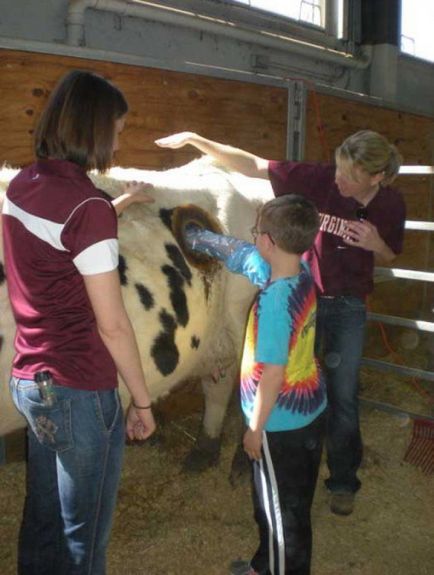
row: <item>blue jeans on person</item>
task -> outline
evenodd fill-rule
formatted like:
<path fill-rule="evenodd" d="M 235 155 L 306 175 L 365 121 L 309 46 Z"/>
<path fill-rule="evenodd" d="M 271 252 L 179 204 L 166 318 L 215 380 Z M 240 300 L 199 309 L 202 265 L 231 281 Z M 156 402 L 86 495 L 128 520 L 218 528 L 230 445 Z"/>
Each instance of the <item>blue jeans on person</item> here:
<path fill-rule="evenodd" d="M 122 408 L 117 390 L 99 391 L 85 391 L 54 385 L 55 400 L 50 407 L 41 399 L 37 385 L 33 381 L 14 378 L 9 383 L 15 405 L 26 418 L 28 427 L 27 490 L 19 539 L 18 562 L 18 575 L 102 575 L 106 573 L 105 556 L 110 534 L 122 463 L 125 436 Z"/>
<path fill-rule="evenodd" d="M 363 349 L 366 318 L 366 305 L 362 299 L 352 296 L 338 296 L 332 298 L 318 297 L 316 333 L 316 351 L 321 360 L 326 379 L 328 401 L 327 434 L 326 440 L 327 460 L 330 476 L 326 481 L 327 488 L 333 492 L 357 492 L 361 485 L 356 472 L 360 466 L 363 450 L 360 430 L 358 393 L 359 385 L 359 372 Z"/>

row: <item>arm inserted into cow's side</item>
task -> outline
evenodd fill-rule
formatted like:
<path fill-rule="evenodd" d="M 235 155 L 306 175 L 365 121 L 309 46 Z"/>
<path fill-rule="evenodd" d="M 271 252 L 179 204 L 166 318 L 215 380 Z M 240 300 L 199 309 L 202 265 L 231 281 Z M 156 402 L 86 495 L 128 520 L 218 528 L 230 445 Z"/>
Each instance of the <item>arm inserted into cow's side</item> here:
<path fill-rule="evenodd" d="M 188 245 L 191 249 L 208 255 L 223 261 L 228 270 L 234 273 L 241 274 L 248 278 L 251 283 L 262 288 L 266 283 L 270 276 L 270 266 L 262 257 L 256 247 L 251 243 L 229 236 L 214 233 L 208 230 L 202 229 L 196 226 L 186 227 L 185 236 Z"/>

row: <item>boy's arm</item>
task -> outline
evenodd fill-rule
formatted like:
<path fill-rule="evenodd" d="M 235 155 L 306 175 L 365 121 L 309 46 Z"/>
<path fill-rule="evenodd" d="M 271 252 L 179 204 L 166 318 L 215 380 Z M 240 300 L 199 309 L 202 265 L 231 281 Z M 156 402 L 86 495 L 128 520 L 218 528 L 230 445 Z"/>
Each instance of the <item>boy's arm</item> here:
<path fill-rule="evenodd" d="M 193 250 L 203 253 L 221 260 L 227 268 L 231 272 L 243 275 L 248 278 L 251 283 L 258 286 L 264 286 L 270 277 L 270 266 L 262 257 L 254 245 L 248 242 L 229 236 L 214 233 L 208 230 L 204 230 L 197 228 L 186 229 L 185 236 L 188 246 Z"/>
<path fill-rule="evenodd" d="M 245 451 L 251 459 L 261 460 L 262 434 L 263 430 L 276 403 L 277 398 L 285 380 L 285 374 L 289 359 L 289 345 L 292 332 L 292 320 L 288 310 L 288 293 L 284 284 L 274 283 L 262 292 L 258 306 L 259 310 L 257 322 L 257 335 L 255 347 L 255 362 L 263 365 L 262 373 L 257 388 L 251 417 L 249 419 L 249 426 L 244 436 L 243 442 Z"/>
<path fill-rule="evenodd" d="M 265 364 L 262 375 L 258 385 L 253 410 L 248 429 L 244 434 L 243 443 L 244 449 L 250 459 L 261 460 L 262 432 L 266 422 L 274 406 L 282 385 L 284 379 L 285 369 L 285 365 Z"/>

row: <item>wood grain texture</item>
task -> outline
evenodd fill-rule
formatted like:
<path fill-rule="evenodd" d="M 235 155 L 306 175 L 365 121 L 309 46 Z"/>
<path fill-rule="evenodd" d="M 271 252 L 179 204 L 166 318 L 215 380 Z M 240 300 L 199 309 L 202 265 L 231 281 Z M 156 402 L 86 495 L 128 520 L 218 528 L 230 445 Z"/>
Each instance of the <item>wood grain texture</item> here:
<path fill-rule="evenodd" d="M 78 68 L 95 71 L 115 83 L 125 94 L 130 106 L 126 127 L 121 138 L 121 148 L 116 157 L 116 164 L 151 169 L 163 169 L 182 164 L 199 155 L 192 147 L 174 151 L 161 149 L 154 145 L 154 139 L 179 131 L 192 130 L 212 139 L 241 147 L 264 157 L 281 159 L 285 157 L 287 121 L 287 90 L 280 88 L 150 68 L 52 55 L 6 50 L 0 50 L 0 163 L 21 166 L 33 161 L 32 137 L 35 124 L 51 90 L 67 71 Z M 433 118 L 400 112 L 361 102 L 311 91 L 307 94 L 305 159 L 309 161 L 333 160 L 334 149 L 349 135 L 360 129 L 373 129 L 383 134 L 398 146 L 406 164 L 433 164 Z M 399 308 L 402 315 L 412 315 L 422 307 L 429 308 L 429 302 L 420 298 L 427 292 L 421 283 L 401 281 L 399 285 L 389 282 L 377 286 L 371 303 L 377 312 Z M 407 204 L 409 219 L 434 220 L 432 176 L 401 176 L 396 183 L 403 193 Z M 427 233 L 407 232 L 404 253 L 397 259 L 396 266 L 427 270 L 434 265 L 434 243 Z"/>
<path fill-rule="evenodd" d="M 121 147 L 115 161 L 118 165 L 155 169 L 180 165 L 198 155 L 191 147 L 175 151 L 159 149 L 154 143 L 155 139 L 176 132 L 186 130 L 196 131 L 208 137 L 248 149 L 257 154 L 273 157 L 284 157 L 286 144 L 287 110 L 287 93 L 285 89 L 211 77 L 129 65 L 18 51 L 0 50 L 0 132 L 2 136 L 0 143 L 0 161 L 16 166 L 21 166 L 33 161 L 32 136 L 35 124 L 50 92 L 62 76 L 71 69 L 86 69 L 100 74 L 114 83 L 124 92 L 130 107 L 126 128 L 122 134 Z"/>
<path fill-rule="evenodd" d="M 376 131 L 384 135 L 389 141 L 397 146 L 404 159 L 404 163 L 408 165 L 432 165 L 434 160 L 434 118 L 420 115 L 401 112 L 362 102 L 315 92 L 311 90 L 308 94 L 307 103 L 305 159 L 309 161 L 324 161 L 327 157 L 333 161 L 334 149 L 349 135 L 363 129 L 368 129 Z M 320 126 L 324 135 L 324 145 L 322 145 L 319 130 Z"/>

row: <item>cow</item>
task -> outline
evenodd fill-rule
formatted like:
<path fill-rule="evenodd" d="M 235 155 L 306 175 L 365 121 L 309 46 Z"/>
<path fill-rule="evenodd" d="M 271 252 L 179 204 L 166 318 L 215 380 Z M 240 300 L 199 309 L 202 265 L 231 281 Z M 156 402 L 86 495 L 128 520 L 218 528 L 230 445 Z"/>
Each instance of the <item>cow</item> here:
<path fill-rule="evenodd" d="M 156 201 L 151 204 L 135 204 L 126 209 L 119 220 L 119 241 L 120 247 L 119 272 L 125 304 L 136 334 L 144 371 L 153 401 L 167 394 L 174 386 L 191 377 L 200 377 L 205 397 L 203 428 L 187 461 L 187 467 L 198 470 L 217 463 L 223 420 L 237 375 L 247 313 L 256 289 L 243 277 L 230 274 L 218 263 L 204 256 L 198 256 L 189 251 L 183 240 L 183 230 L 191 221 L 201 226 L 251 241 L 250 229 L 254 225 L 258 207 L 273 196 L 269 182 L 249 178 L 227 171 L 205 156 L 178 168 L 160 171 L 113 167 L 106 175 L 90 175 L 95 185 L 114 199 L 120 194 L 124 183 L 130 181 L 146 182 L 154 185 L 150 193 Z M 11 402 L 8 385 L 13 349 L 14 322 L 8 302 L 6 280 L 0 254 L 0 329 L 3 339 L 0 357 L 0 437 L 24 425 L 24 421 Z M 5 167 L 0 172 L 0 189 L 3 193 L 17 170 Z M 120 381 L 120 393 L 126 407 L 129 393 Z"/>

